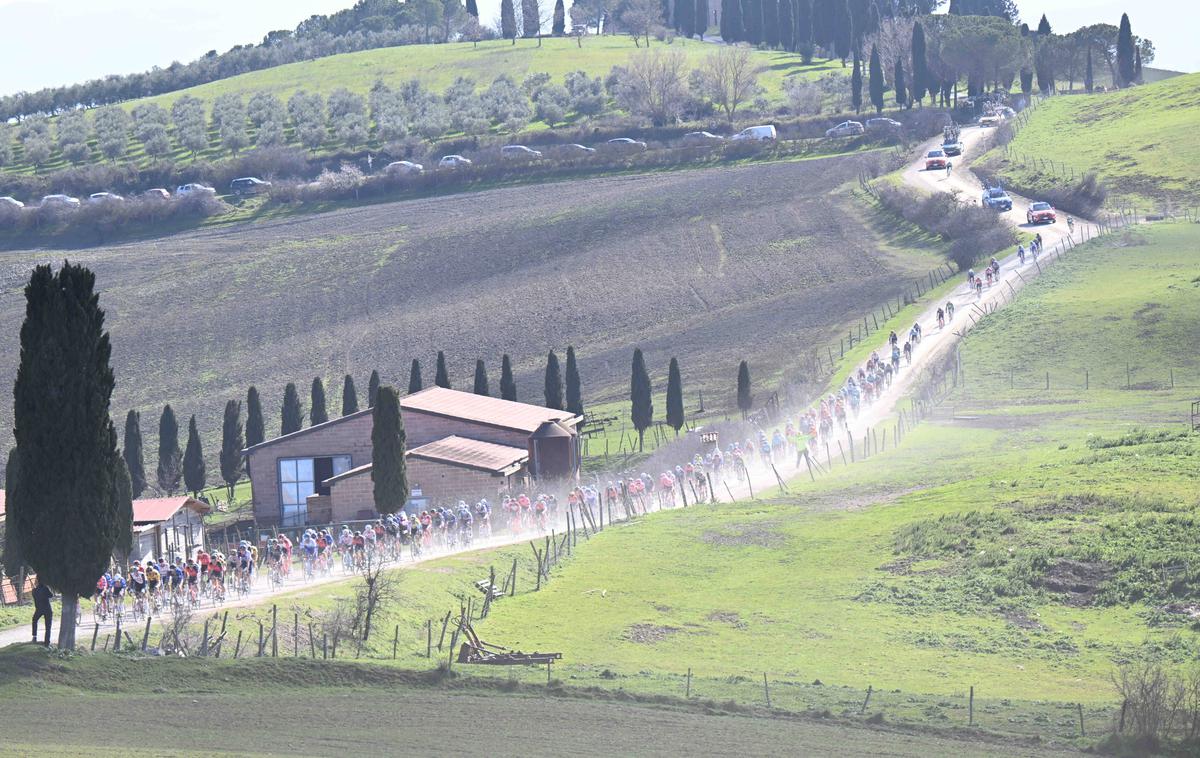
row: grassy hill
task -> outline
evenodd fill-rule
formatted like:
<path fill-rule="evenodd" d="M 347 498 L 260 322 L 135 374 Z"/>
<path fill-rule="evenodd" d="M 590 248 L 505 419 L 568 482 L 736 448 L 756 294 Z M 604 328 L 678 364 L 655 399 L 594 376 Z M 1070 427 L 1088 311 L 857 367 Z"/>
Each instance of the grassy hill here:
<path fill-rule="evenodd" d="M 169 401 L 184 417 L 196 412 L 211 460 L 216 453 L 223 404 L 255 384 L 263 391 L 269 429 L 277 429 L 280 395 L 288 380 L 306 387 L 313 376 L 323 376 L 333 398 L 345 372 L 355 374 L 361 392 L 373 368 L 388 382 L 406 386 L 410 360 L 420 358 L 430 381 L 435 352 L 447 350 L 454 387 L 470 383 L 476 358 L 484 358 L 496 384 L 501 354 L 513 355 L 521 398 L 538 399 L 546 352 L 573 344 L 579 353 L 587 403 L 625 398 L 632 345 L 644 347 L 653 377 L 662 383 L 671 355 L 681 359 L 689 408 L 703 389 L 709 407 L 730 408 L 737 361 L 747 359 L 763 385 L 838 330 L 938 265 L 936 243 L 922 249 L 888 229 L 873 227 L 834 192 L 869 156 L 847 157 L 600 178 L 354 207 L 319 214 L 203 229 L 166 238 L 73 250 L 35 250 L 0 254 L 0 282 L 9 296 L 0 301 L 0 381 L 12 382 L 17 356 L 17 333 L 24 306 L 20 292 L 32 264 L 69 258 L 94 268 L 113 339 L 117 384 L 114 412 L 142 408 L 147 434 L 162 404 Z"/>
<path fill-rule="evenodd" d="M 154 102 L 166 107 L 185 94 L 210 102 L 222 94 L 233 93 L 248 95 L 261 90 L 271 92 L 285 99 L 299 89 L 326 94 L 342 86 L 365 95 L 377 79 L 394 87 L 414 79 L 439 92 L 461 77 L 471 78 L 483 86 L 505 73 L 519 83 L 530 73 L 548 73 L 559 83 L 567 72 L 582 70 L 593 76 L 605 76 L 614 65 L 623 65 L 638 50 L 627 36 L 586 37 L 579 47 L 574 39 L 550 38 L 542 40 L 518 40 L 516 46 L 507 40 L 426 45 L 410 45 L 337 55 L 265 69 L 127 104 L 131 108 L 142 102 Z M 782 79 L 795 74 L 816 75 L 823 71 L 843 69 L 839 61 L 819 61 L 805 67 L 798 54 L 755 50 L 752 54 L 764 69 L 759 80 L 773 100 L 782 101 Z M 655 42 L 650 48 L 684 53 L 691 68 L 700 65 L 706 57 L 721 48 L 715 43 L 678 39 L 671 45 Z"/>
<path fill-rule="evenodd" d="M 1056 97 L 1045 101 L 1035 110 L 1027 126 L 1019 131 L 1010 147 L 1016 153 L 1064 164 L 1078 173 L 1095 172 L 1115 194 L 1146 209 L 1156 208 L 1172 197 L 1177 203 L 1194 204 L 1200 201 L 1200 180 L 1195 169 L 1200 163 L 1200 142 L 1194 138 L 1200 126 L 1200 74 L 1188 74 L 1125 90 L 1097 94 Z M 989 161 L 990 167 L 1020 178 L 1023 186 L 1064 183 L 1060 172 L 1042 173 L 1022 160 L 1005 161 L 998 154 Z"/>
<path fill-rule="evenodd" d="M 1197 356 L 1184 345 L 1200 314 L 1191 252 L 1200 240 L 1196 227 L 1177 224 L 1089 244 L 1027 288 L 1016 303 L 983 323 L 961 349 L 967 385 L 947 398 L 936 419 L 919 427 L 900 448 L 821 479 L 788 483 L 794 493 L 749 503 L 674 511 L 606 531 L 587 545 L 542 592 L 499 606 L 485 624 L 486 636 L 570 652 L 561 672 L 583 683 L 645 691 L 674 691 L 689 668 L 706 680 L 692 692 L 750 692 L 763 670 L 793 682 L 783 696 L 805 704 L 818 695 L 810 682 L 883 690 L 880 711 L 903 713 L 915 692 L 943 695 L 934 717 L 959 718 L 969 686 L 991 701 L 983 726 L 1039 730 L 1068 738 L 1073 727 L 1059 715 L 1021 710 L 1021 700 L 1083 701 L 1102 710 L 1116 698 L 1108 677 L 1121 662 L 1144 659 L 1183 667 L 1200 651 L 1200 632 L 1184 609 L 1200 595 L 1200 568 L 1191 559 L 1196 543 L 1199 438 L 1182 423 L 1196 387 Z"/>

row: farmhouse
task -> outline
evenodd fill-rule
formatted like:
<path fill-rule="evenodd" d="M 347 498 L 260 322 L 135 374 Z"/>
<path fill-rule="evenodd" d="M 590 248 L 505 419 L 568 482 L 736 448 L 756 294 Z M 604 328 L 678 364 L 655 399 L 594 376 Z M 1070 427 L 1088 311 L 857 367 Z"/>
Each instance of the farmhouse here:
<path fill-rule="evenodd" d="M 129 559 L 144 560 L 154 556 L 174 556 L 192 557 L 197 549 L 203 547 L 204 532 L 201 518 L 211 510 L 207 504 L 189 496 L 137 499 L 133 501 L 133 547 Z"/>
<path fill-rule="evenodd" d="M 406 434 L 408 479 L 411 488 L 410 511 L 427 505 L 495 495 L 500 492 L 527 486 L 531 478 L 556 479 L 576 476 L 579 465 L 579 440 L 577 426 L 583 418 L 572 413 L 434 386 L 401 399 L 401 411 Z M 262 525 L 294 526 L 373 518 L 375 513 L 371 473 L 373 410 L 367 409 L 254 445 L 245 451 L 255 519 Z"/>

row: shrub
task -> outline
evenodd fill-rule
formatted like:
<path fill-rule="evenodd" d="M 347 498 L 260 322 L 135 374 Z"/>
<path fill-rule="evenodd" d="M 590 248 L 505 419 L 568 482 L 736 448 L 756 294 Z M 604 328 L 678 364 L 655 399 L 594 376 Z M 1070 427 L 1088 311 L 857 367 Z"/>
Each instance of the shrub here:
<path fill-rule="evenodd" d="M 1015 243 L 1016 238 L 1012 229 L 1002 222 L 998 214 L 979 206 L 963 204 L 957 194 L 938 193 L 927 195 L 915 193 L 909 189 L 888 184 L 877 187 L 877 198 L 885 208 L 928 231 L 938 235 L 951 243 L 946 256 L 960 271 L 969 268 L 979 259 Z"/>

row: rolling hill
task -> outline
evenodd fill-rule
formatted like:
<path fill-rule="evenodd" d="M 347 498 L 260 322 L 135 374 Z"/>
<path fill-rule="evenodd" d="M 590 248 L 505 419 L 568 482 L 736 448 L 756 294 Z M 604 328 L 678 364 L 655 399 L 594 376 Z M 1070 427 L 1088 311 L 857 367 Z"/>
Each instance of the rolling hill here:
<path fill-rule="evenodd" d="M 336 388 L 345 372 L 356 374 L 361 389 L 369 372 L 378 367 L 385 382 L 406 386 L 410 360 L 420 358 L 430 379 L 435 351 L 447 350 L 454 387 L 469 383 L 476 358 L 484 358 L 495 378 L 503 352 L 514 356 L 522 398 L 537 399 L 546 351 L 573 344 L 579 352 L 587 402 L 625 398 L 632 346 L 643 346 L 654 377 L 663 378 L 671 355 L 680 357 L 690 406 L 701 389 L 710 408 L 730 408 L 737 361 L 747 358 L 763 386 L 842 327 L 939 265 L 937 244 L 918 252 L 891 230 L 876 230 L 834 193 L 870 156 L 845 157 L 579 180 L 394 202 L 263 222 L 207 228 L 159 239 L 72 250 L 37 250 L 0 254 L 4 298 L 0 305 L 0 382 L 11 382 L 16 363 L 18 326 L 25 307 L 19 293 L 31 265 L 69 258 L 94 269 L 113 337 L 117 384 L 114 412 L 137 406 L 153 415 L 168 401 L 183 415 L 197 413 L 213 455 L 224 400 L 242 397 L 251 383 L 263 390 L 269 428 L 277 428 L 277 404 L 286 381 L 305 385 L 317 375 Z M 0 419 L 11 419 L 9 406 L 0 406 Z"/>
<path fill-rule="evenodd" d="M 1194 137 L 1200 126 L 1200 74 L 1188 74 L 1125 90 L 1087 95 L 1059 96 L 1044 101 L 1033 113 L 1027 125 L 1019 131 L 1010 146 L 1015 153 L 1064 165 L 1078 173 L 1094 172 L 1119 199 L 1140 204 L 1142 208 L 1157 207 L 1172 201 L 1178 204 L 1200 203 L 1200 180 L 1195 169 L 1200 163 L 1200 142 Z M 1021 179 L 1022 187 L 1038 183 L 1063 183 L 1061 173 L 1042 173 L 1022 158 L 1007 161 L 997 154 L 989 162 L 990 167 Z"/>

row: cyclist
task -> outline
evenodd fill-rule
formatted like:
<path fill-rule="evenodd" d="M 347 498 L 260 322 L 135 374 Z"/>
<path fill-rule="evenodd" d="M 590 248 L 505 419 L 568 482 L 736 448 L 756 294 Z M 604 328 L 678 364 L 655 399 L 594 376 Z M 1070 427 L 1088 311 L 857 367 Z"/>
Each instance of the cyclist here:
<path fill-rule="evenodd" d="M 157 595 L 161 578 L 161 574 L 153 558 L 147 561 L 144 573 L 145 575 L 147 590 L 151 596 Z"/>
<path fill-rule="evenodd" d="M 952 162 L 947 161 L 945 169 L 947 179 L 951 174 L 953 166 Z"/>
<path fill-rule="evenodd" d="M 194 604 L 197 602 L 197 595 L 199 587 L 199 579 L 200 571 L 199 566 L 194 560 L 189 558 L 183 568 L 184 577 L 186 582 L 189 601 Z"/>
<path fill-rule="evenodd" d="M 1023 244 L 1019 244 L 1017 248 L 1017 253 L 1019 264 L 1023 265 L 1025 262 L 1026 253 Z M 1035 243 L 1031 243 L 1031 248 L 1032 248 Z"/>
<path fill-rule="evenodd" d="M 214 594 L 218 599 L 224 596 L 224 556 L 218 552 L 211 557 L 209 577 Z"/>
<path fill-rule="evenodd" d="M 365 560 L 365 556 L 366 542 L 362 531 L 355 531 L 352 538 L 353 558 L 353 562 L 356 567 L 362 564 Z"/>
<path fill-rule="evenodd" d="M 1069 233 L 1073 233 L 1074 224 L 1074 220 L 1072 216 L 1067 216 L 1067 222 Z"/>
<path fill-rule="evenodd" d="M 304 572 L 305 577 L 307 578 L 312 576 L 319 550 L 319 546 L 314 532 L 310 529 L 305 535 L 301 544 L 303 550 Z"/>
<path fill-rule="evenodd" d="M 140 597 L 146 592 L 147 585 L 147 581 L 145 573 L 138 560 L 132 562 L 129 574 L 128 585 L 134 595 Z"/>
<path fill-rule="evenodd" d="M 945 324 L 945 314 L 943 308 L 939 307 L 937 310 L 936 315 L 937 320 L 939 329 L 943 328 Z"/>
<path fill-rule="evenodd" d="M 114 571 L 111 575 L 108 588 L 111 602 L 111 605 L 115 608 L 121 607 L 126 587 L 126 581 L 123 575 L 118 571 Z"/>
<path fill-rule="evenodd" d="M 976 276 L 973 268 L 969 268 L 967 275 L 967 282 L 969 287 L 973 287 L 976 280 Z"/>
<path fill-rule="evenodd" d="M 952 301 L 947 301 L 946 306 L 946 313 L 948 321 L 952 321 L 954 316 L 954 305 Z"/>
<path fill-rule="evenodd" d="M 290 572 L 290 568 L 292 560 L 292 555 L 293 545 L 290 539 L 284 533 L 280 532 L 277 537 L 280 546 L 282 551 L 282 563 L 281 567 L 283 575 L 286 577 Z"/>

